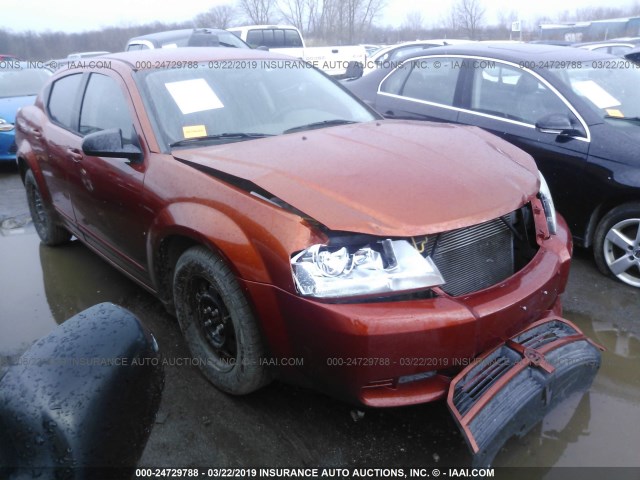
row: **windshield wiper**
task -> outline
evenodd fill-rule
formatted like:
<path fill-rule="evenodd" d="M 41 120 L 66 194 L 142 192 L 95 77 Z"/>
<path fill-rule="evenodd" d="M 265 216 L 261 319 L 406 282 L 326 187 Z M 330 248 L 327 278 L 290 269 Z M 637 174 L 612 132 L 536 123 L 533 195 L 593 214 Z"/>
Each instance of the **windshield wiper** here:
<path fill-rule="evenodd" d="M 226 133 L 211 135 L 197 137 L 180 140 L 169 144 L 169 147 L 173 148 L 174 147 L 187 145 L 204 141 L 222 140 L 226 139 L 233 140 L 240 140 L 262 138 L 274 135 L 273 134 L 259 133 L 252 133 L 236 132 L 234 133 Z"/>
<path fill-rule="evenodd" d="M 317 122 L 315 122 L 299 126 L 293 127 L 283 131 L 284 134 L 298 131 L 318 128 L 322 128 L 327 126 L 338 125 L 351 124 L 356 123 L 355 121 L 340 119 L 334 119 L 332 120 L 328 120 Z"/>
<path fill-rule="evenodd" d="M 640 117 L 637 116 L 633 117 L 623 117 L 619 116 L 605 115 L 605 117 L 603 118 L 610 119 L 621 120 L 625 121 L 640 122 Z"/>

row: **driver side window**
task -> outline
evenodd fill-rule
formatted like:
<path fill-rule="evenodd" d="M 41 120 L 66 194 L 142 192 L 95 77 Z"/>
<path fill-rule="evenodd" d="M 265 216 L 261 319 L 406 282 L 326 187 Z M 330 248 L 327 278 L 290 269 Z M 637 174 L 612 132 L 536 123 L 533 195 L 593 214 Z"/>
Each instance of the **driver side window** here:
<path fill-rule="evenodd" d="M 562 114 L 574 118 L 572 113 L 564 102 L 540 80 L 528 72 L 508 65 L 492 62 L 481 68 L 474 69 L 473 87 L 471 98 L 471 110 L 533 125 L 543 117 L 550 114 Z"/>
<path fill-rule="evenodd" d="M 133 124 L 128 105 L 121 89 L 115 80 L 105 75 L 92 73 L 87 85 L 82 104 L 80 118 L 80 132 L 82 136 L 101 130 L 117 128 L 121 129 L 124 141 L 130 143 L 134 135 Z"/>

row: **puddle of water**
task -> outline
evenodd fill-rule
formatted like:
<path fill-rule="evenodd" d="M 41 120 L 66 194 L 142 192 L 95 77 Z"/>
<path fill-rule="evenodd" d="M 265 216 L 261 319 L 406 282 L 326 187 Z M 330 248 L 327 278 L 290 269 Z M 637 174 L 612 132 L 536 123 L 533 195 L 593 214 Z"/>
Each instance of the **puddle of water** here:
<path fill-rule="evenodd" d="M 137 291 L 138 287 L 87 249 L 77 241 L 58 247 L 48 247 L 41 244 L 36 234 L 28 233 L 0 236 L 0 264 L 4 272 L 0 277 L 0 328 L 3 333 L 0 337 L 0 357 L 15 357 L 28 348 L 35 340 L 48 333 L 60 323 L 88 307 L 104 301 L 121 302 L 125 295 L 133 289 Z"/>
<path fill-rule="evenodd" d="M 38 259 L 39 237 L 32 235 L 17 235 L 13 236 L 0 237 L 0 263 L 3 273 L 0 277 L 0 327 L 3 333 L 0 337 L 0 356 L 14 356 L 23 352 L 35 340 L 51 331 L 57 325 L 52 316 L 45 294 L 42 269 Z"/>

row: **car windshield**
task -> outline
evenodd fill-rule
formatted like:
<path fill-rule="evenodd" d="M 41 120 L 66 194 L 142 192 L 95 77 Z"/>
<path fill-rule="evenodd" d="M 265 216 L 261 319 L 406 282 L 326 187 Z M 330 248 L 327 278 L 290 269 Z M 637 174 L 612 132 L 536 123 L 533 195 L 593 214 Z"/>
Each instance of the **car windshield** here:
<path fill-rule="evenodd" d="M 640 68 L 632 63 L 612 59 L 608 60 L 578 63 L 571 68 L 554 69 L 550 70 L 567 85 L 579 96 L 596 112 L 604 118 L 613 120 L 617 118 L 636 119 L 640 118 L 640 95 L 638 95 L 638 87 L 640 83 Z M 616 64 L 614 68 L 611 64 Z"/>
<path fill-rule="evenodd" d="M 372 121 L 377 117 L 332 81 L 303 62 L 294 60 L 270 60 L 231 60 L 198 64 L 200 68 L 139 71 L 137 75 L 147 104 L 154 115 L 157 133 L 167 147 L 181 146 L 196 142 L 209 142 L 224 143 L 348 123 Z"/>
<path fill-rule="evenodd" d="M 37 95 L 47 80 L 53 73 L 45 68 L 33 69 L 26 69 L 23 65 L 16 62 L 6 62 L 10 64 L 4 68 L 0 69 L 0 98 L 27 96 Z"/>

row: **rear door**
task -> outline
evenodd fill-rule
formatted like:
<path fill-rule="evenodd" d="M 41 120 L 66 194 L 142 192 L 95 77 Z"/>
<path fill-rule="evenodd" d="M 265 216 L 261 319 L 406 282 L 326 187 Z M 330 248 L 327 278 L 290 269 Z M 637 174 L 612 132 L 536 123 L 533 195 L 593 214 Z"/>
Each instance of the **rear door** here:
<path fill-rule="evenodd" d="M 74 174 L 74 160 L 78 155 L 77 148 L 79 136 L 77 129 L 77 123 L 79 107 L 79 93 L 83 78 L 83 73 L 75 73 L 61 78 L 52 83 L 51 88 L 48 94 L 46 107 L 49 120 L 43 126 L 43 130 L 32 132 L 43 140 L 45 152 L 40 158 L 40 166 L 55 209 L 65 223 L 68 229 L 78 236 L 82 236 L 77 228 L 75 216 L 73 210 L 69 188 L 70 176 Z"/>

